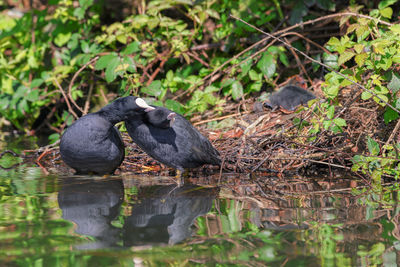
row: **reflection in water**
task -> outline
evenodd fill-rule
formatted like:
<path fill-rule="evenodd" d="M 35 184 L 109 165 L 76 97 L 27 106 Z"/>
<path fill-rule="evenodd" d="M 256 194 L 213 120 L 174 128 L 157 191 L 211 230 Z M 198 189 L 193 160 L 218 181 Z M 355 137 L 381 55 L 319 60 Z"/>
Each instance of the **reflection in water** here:
<path fill-rule="evenodd" d="M 191 236 L 192 232 L 191 227 L 197 217 L 205 214 L 211 209 L 213 198 L 214 200 L 218 191 L 214 188 L 202 188 L 192 185 L 185 185 L 177 188 L 175 184 L 168 186 L 162 186 L 142 188 L 140 194 L 148 195 L 140 200 L 138 204 L 132 204 L 132 210 L 131 214 L 126 220 L 124 226 L 124 245 L 129 246 L 137 245 L 158 244 L 162 243 L 167 244 L 176 244 Z M 149 195 L 148 190 L 154 190 Z"/>
<path fill-rule="evenodd" d="M 123 201 L 124 191 L 122 180 L 118 180 L 104 179 L 100 180 L 86 179 L 84 180 L 72 177 L 63 179 L 62 186 L 58 195 L 58 200 L 59 206 L 62 210 L 62 217 L 67 220 L 74 222 L 77 226 L 75 232 L 82 235 L 87 235 L 97 238 L 92 242 L 77 246 L 80 249 L 91 249 L 113 247 L 119 241 L 120 229 L 111 225 L 111 221 L 119 215 L 120 207 Z"/>
<path fill-rule="evenodd" d="M 92 242 L 77 246 L 80 249 L 91 249 L 116 247 L 122 237 L 125 246 L 161 244 L 175 244 L 191 236 L 191 227 L 198 216 L 206 214 L 211 209 L 213 200 L 216 196 L 216 189 L 203 188 L 192 185 L 186 185 L 182 187 L 176 187 L 176 185 L 148 187 L 139 188 L 139 201 L 131 205 L 131 213 L 125 220 L 123 231 L 115 227 L 111 223 L 120 213 L 120 208 L 124 198 L 124 190 L 122 181 L 106 179 L 98 180 L 72 178 L 64 179 L 58 198 L 59 206 L 62 210 L 63 218 L 76 223 L 75 233 L 82 235 L 88 235 L 96 239 Z"/>

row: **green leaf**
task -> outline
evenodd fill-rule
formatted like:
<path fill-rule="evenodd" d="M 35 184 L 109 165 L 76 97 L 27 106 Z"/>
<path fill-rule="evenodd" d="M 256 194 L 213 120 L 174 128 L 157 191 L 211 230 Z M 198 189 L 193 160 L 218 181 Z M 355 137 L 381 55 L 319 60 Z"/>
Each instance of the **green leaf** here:
<path fill-rule="evenodd" d="M 385 8 L 379 11 L 382 16 L 389 19 L 392 17 L 393 13 L 393 11 L 391 7 L 386 7 L 388 8 Z"/>
<path fill-rule="evenodd" d="M 126 56 L 122 58 L 122 64 L 124 64 L 128 66 L 124 69 L 132 73 L 136 72 L 136 65 L 134 61 L 131 57 Z"/>
<path fill-rule="evenodd" d="M 61 32 L 57 34 L 54 40 L 54 42 L 57 46 L 61 47 L 67 43 L 70 39 L 72 35 L 72 33 L 70 32 Z"/>
<path fill-rule="evenodd" d="M 375 156 L 379 154 L 380 150 L 379 144 L 374 140 L 368 136 L 367 139 L 367 143 L 368 149 L 371 155 Z"/>
<path fill-rule="evenodd" d="M 358 66 L 361 67 L 364 65 L 365 61 L 368 57 L 368 54 L 366 53 L 362 53 L 355 56 L 355 61 Z"/>
<path fill-rule="evenodd" d="M 80 6 L 86 9 L 92 5 L 94 0 L 79 0 L 79 2 Z"/>
<path fill-rule="evenodd" d="M 370 28 L 368 26 L 364 25 L 362 26 L 360 26 L 356 28 L 357 41 L 360 42 L 366 38 L 370 33 Z"/>
<path fill-rule="evenodd" d="M 327 45 L 337 47 L 335 46 L 339 46 L 341 44 L 339 39 L 336 37 L 331 37 L 329 41 L 328 40 Z"/>
<path fill-rule="evenodd" d="M 252 92 L 259 92 L 261 90 L 262 86 L 262 81 L 260 80 L 258 81 L 252 82 L 250 85 L 249 90 Z"/>
<path fill-rule="evenodd" d="M 218 20 L 220 20 L 220 16 L 218 12 L 216 10 L 212 9 L 207 9 L 206 12 L 208 15 Z"/>
<path fill-rule="evenodd" d="M 257 62 L 257 66 L 261 71 L 261 72 L 269 78 L 270 78 L 274 75 L 276 68 L 276 64 L 275 64 L 273 55 L 267 52 L 264 52 L 262 57 L 258 63 Z"/>
<path fill-rule="evenodd" d="M 37 78 L 35 79 L 33 79 L 30 85 L 30 88 L 33 88 L 41 86 L 43 83 L 44 82 L 43 79 Z"/>
<path fill-rule="evenodd" d="M 338 61 L 338 56 L 334 54 L 323 53 L 323 62 L 330 67 L 334 69 L 338 69 L 339 68 Z"/>
<path fill-rule="evenodd" d="M 333 121 L 337 126 L 342 127 L 346 126 L 347 125 L 346 121 L 342 118 L 335 118 Z"/>
<path fill-rule="evenodd" d="M 236 81 L 232 83 L 232 96 L 234 100 L 239 100 L 243 95 L 243 88 L 242 84 L 238 81 Z"/>
<path fill-rule="evenodd" d="M 184 109 L 181 103 L 180 103 L 176 101 L 171 99 L 167 99 L 165 102 L 165 104 L 166 108 L 170 109 L 177 113 L 182 114 L 184 113 Z"/>
<path fill-rule="evenodd" d="M 390 29 L 391 31 L 397 35 L 400 35 L 400 24 L 395 24 L 391 26 Z"/>
<path fill-rule="evenodd" d="M 90 52 L 89 43 L 84 41 L 82 41 L 81 46 L 81 48 L 84 53 L 88 53 Z"/>
<path fill-rule="evenodd" d="M 378 7 L 379 9 L 383 9 L 398 2 L 398 0 L 383 0 L 379 2 Z"/>
<path fill-rule="evenodd" d="M 279 55 L 279 59 L 284 66 L 289 67 L 289 61 L 287 56 L 284 52 L 280 52 Z"/>
<path fill-rule="evenodd" d="M 105 73 L 105 77 L 107 82 L 109 83 L 113 81 L 114 81 L 118 74 L 116 70 L 116 69 L 120 64 L 120 59 L 118 56 L 113 58 L 109 61 L 109 63 L 106 68 Z"/>
<path fill-rule="evenodd" d="M 240 65 L 242 72 L 243 75 L 246 75 L 249 71 L 252 65 L 252 60 L 250 59 L 246 61 Z"/>
<path fill-rule="evenodd" d="M 379 98 L 375 96 L 373 96 L 374 101 L 380 105 L 383 106 L 387 105 L 386 104 L 385 102 L 388 102 L 388 97 L 386 95 L 380 94 L 378 94 L 376 95 L 380 97 L 380 100 Z"/>
<path fill-rule="evenodd" d="M 303 1 L 296 1 L 294 6 L 292 9 L 289 19 L 289 23 L 292 25 L 299 23 L 303 20 L 303 16 L 307 15 L 308 11 L 308 9 L 306 5 L 305 5 Z"/>
<path fill-rule="evenodd" d="M 161 95 L 162 91 L 162 84 L 160 80 L 154 80 L 150 85 L 141 89 L 141 93 L 144 93 L 148 95 L 157 97 Z"/>
<path fill-rule="evenodd" d="M 338 94 L 339 90 L 339 86 L 334 85 L 330 85 L 332 86 L 325 87 L 323 90 L 326 95 L 330 98 L 335 98 Z"/>
<path fill-rule="evenodd" d="M 396 73 L 393 72 L 392 74 L 392 78 L 390 82 L 389 82 L 387 86 L 392 92 L 393 93 L 397 93 L 399 91 L 400 87 L 400 76 Z"/>
<path fill-rule="evenodd" d="M 346 62 L 350 60 L 355 54 L 354 52 L 350 51 L 347 50 L 340 54 L 338 61 L 338 64 L 341 65 Z"/>
<path fill-rule="evenodd" d="M 256 72 L 255 70 L 251 69 L 249 72 L 249 76 L 252 81 L 260 81 L 262 79 L 262 75 Z"/>
<path fill-rule="evenodd" d="M 384 113 L 384 120 L 386 124 L 399 118 L 399 114 L 391 108 L 390 107 L 386 107 L 386 109 Z"/>
<path fill-rule="evenodd" d="M 332 105 L 328 107 L 328 111 L 327 115 L 328 119 L 333 119 L 335 110 L 335 107 Z"/>
<path fill-rule="evenodd" d="M 140 42 L 134 42 L 130 43 L 130 44 L 126 46 L 126 48 L 122 50 L 121 55 L 129 55 L 140 51 Z"/>
<path fill-rule="evenodd" d="M 79 7 L 74 10 L 73 15 L 79 19 L 83 19 L 85 14 L 85 9 L 81 7 Z"/>
<path fill-rule="evenodd" d="M 118 56 L 116 53 L 110 53 L 112 54 L 105 55 L 99 58 L 96 63 L 95 65 L 95 69 L 97 70 L 101 70 L 106 68 L 114 59 L 119 57 Z"/>
<path fill-rule="evenodd" d="M 224 88 L 230 86 L 235 80 L 231 78 L 227 78 L 229 79 L 224 79 L 221 83 L 221 87 Z"/>
<path fill-rule="evenodd" d="M 31 102 L 36 102 L 39 98 L 39 91 L 37 90 L 33 90 L 26 96 L 26 100 L 30 101 Z"/>
<path fill-rule="evenodd" d="M 357 54 L 359 54 L 363 52 L 365 46 L 362 44 L 357 44 L 355 45 L 354 46 L 354 50 L 355 50 Z"/>
<path fill-rule="evenodd" d="M 58 133 L 53 133 L 55 134 L 51 134 L 48 138 L 50 142 L 50 144 L 52 144 L 59 140 L 60 138 L 60 134 Z"/>
<path fill-rule="evenodd" d="M 370 92 L 364 91 L 363 91 L 361 95 L 361 99 L 364 100 L 366 100 L 372 97 L 373 96 Z"/>

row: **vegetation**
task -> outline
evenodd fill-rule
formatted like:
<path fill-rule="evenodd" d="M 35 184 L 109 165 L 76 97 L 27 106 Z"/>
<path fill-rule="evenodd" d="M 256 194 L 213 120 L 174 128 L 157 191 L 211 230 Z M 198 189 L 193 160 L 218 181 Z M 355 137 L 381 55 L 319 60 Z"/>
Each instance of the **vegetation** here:
<path fill-rule="evenodd" d="M 272 32 L 276 23 L 283 19 L 283 5 L 290 7 L 290 3 L 271 2 L 267 4 L 256 1 L 202 1 L 193 5 L 191 1 L 155 1 L 143 2 L 131 8 L 136 12 L 120 21 L 105 25 L 101 19 L 104 3 L 91 0 L 53 0 L 45 10 L 32 9 L 20 18 L 2 16 L 0 41 L 1 57 L 1 82 L 0 103 L 8 108 L 2 110 L 2 125 L 10 124 L 22 131 L 37 130 L 44 126 L 39 123 L 45 118 L 45 126 L 59 132 L 75 118 L 118 95 L 137 94 L 154 98 L 154 101 L 178 112 L 189 115 L 195 112 L 203 112 L 211 106 L 222 112 L 224 101 L 240 100 L 247 95 L 257 96 L 264 83 L 272 85 L 282 67 L 289 66 L 286 49 L 279 44 L 269 45 L 258 52 L 250 50 L 238 56 L 249 44 L 262 37 L 249 27 L 237 21 L 230 19 L 228 14 L 235 14 L 250 23 Z M 295 7 L 289 23 L 300 22 L 308 7 L 303 5 Z M 333 1 L 317 1 L 318 9 L 333 10 Z"/>
<path fill-rule="evenodd" d="M 213 110 L 214 114 L 223 114 L 227 105 L 233 103 L 239 106 L 246 99 L 265 100 L 268 91 L 287 81 L 292 75 L 299 74 L 310 86 L 317 87 L 318 81 L 322 81 L 323 102 L 314 101 L 310 108 L 313 116 L 306 121 L 294 117 L 293 122 L 301 129 L 306 129 L 309 142 L 314 142 L 320 134 L 354 133 L 354 113 L 345 111 L 355 102 L 364 103 L 362 108 L 373 109 L 377 119 L 369 128 L 381 128 L 357 135 L 357 144 L 362 143 L 366 149 L 353 148 L 352 169 L 370 177 L 375 189 L 382 191 L 382 177 L 389 176 L 397 179 L 399 173 L 397 169 L 399 144 L 396 140 L 400 105 L 398 94 L 400 87 L 400 76 L 396 73 L 400 62 L 400 47 L 397 41 L 400 35 L 400 26 L 392 22 L 394 11 L 399 9 L 397 1 L 385 0 L 376 5 L 362 6 L 352 0 L 349 6 L 336 6 L 335 1 L 274 1 L 266 2 L 249 0 L 229 1 L 139 1 L 129 6 L 130 11 L 122 18 L 116 18 L 104 1 L 82 0 L 50 0 L 45 7 L 38 2 L 16 18 L 5 14 L 0 17 L 0 107 L 0 127 L 7 130 L 13 129 L 32 134 L 48 134 L 51 142 L 56 141 L 64 129 L 80 116 L 96 109 L 118 96 L 133 94 L 145 97 L 154 104 L 165 106 L 187 116 Z M 312 40 L 297 30 L 321 21 L 329 23 L 332 18 L 337 20 L 342 31 L 340 37 L 328 32 L 326 39 Z M 391 132 L 383 134 L 385 124 Z M 265 31 L 280 38 L 266 36 Z M 6 1 L 0 1 L 7 11 Z"/>

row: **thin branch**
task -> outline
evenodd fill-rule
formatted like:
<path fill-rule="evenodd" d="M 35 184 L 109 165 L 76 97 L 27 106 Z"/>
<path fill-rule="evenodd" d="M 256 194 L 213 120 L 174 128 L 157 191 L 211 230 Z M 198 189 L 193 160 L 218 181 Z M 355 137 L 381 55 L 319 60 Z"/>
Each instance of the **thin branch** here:
<path fill-rule="evenodd" d="M 90 82 L 88 95 L 84 106 L 83 114 L 81 115 L 86 115 L 89 109 L 90 103 L 90 101 L 92 94 L 94 86 L 94 83 L 91 83 Z"/>
<path fill-rule="evenodd" d="M 54 81 L 59 89 L 59 90 L 63 96 L 65 100 L 68 107 L 69 112 L 76 118 L 74 119 L 78 119 L 79 118 L 77 114 L 76 114 L 72 108 L 72 107 L 69 101 L 68 97 L 65 93 L 63 89 L 57 80 L 58 79 L 54 79 Z"/>
<path fill-rule="evenodd" d="M 161 60 L 160 65 L 158 67 L 152 74 L 150 77 L 150 78 L 146 83 L 146 84 L 148 87 L 155 78 L 169 58 L 169 51 L 166 51 L 166 52 L 161 55 L 160 54 Z"/>
<path fill-rule="evenodd" d="M 68 91 L 68 95 L 72 104 L 81 112 L 84 113 L 84 110 L 79 107 L 74 100 L 72 96 L 72 88 L 75 80 L 82 71 L 89 65 L 96 61 L 99 57 L 100 56 L 97 56 L 95 57 L 84 65 L 76 72 L 72 78 L 70 83 L 69 86 Z"/>

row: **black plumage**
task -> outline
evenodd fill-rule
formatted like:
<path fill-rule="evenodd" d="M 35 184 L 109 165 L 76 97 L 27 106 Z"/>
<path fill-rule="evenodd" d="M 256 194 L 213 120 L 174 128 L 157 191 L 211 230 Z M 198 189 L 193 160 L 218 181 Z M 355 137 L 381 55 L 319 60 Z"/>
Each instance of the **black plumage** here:
<path fill-rule="evenodd" d="M 162 107 L 155 107 L 157 108 L 143 115 L 142 119 L 132 119 L 125 121 L 126 127 L 131 138 L 137 144 L 148 154 L 155 159 L 166 165 L 182 171 L 187 168 L 194 168 L 199 167 L 205 164 L 220 165 L 221 162 L 219 153 L 212 145 L 209 140 L 205 137 L 187 120 L 182 116 Z"/>
<path fill-rule="evenodd" d="M 60 145 L 60 150 L 61 156 L 66 164 L 76 170 L 76 174 L 85 174 L 89 173 L 104 174 L 113 173 L 117 167 L 119 167 L 124 158 L 124 145 L 120 133 L 114 126 L 118 122 L 140 115 L 154 108 L 148 106 L 143 99 L 131 96 L 118 99 L 104 107 L 97 112 L 88 114 L 80 118 L 67 128 L 61 138 Z"/>
<path fill-rule="evenodd" d="M 308 101 L 316 98 L 314 94 L 300 87 L 292 85 L 289 85 L 282 88 L 277 92 L 272 94 L 269 98 L 264 104 L 264 106 L 269 108 L 274 109 L 281 107 L 287 110 L 294 110 L 300 105 L 307 104 Z"/>

